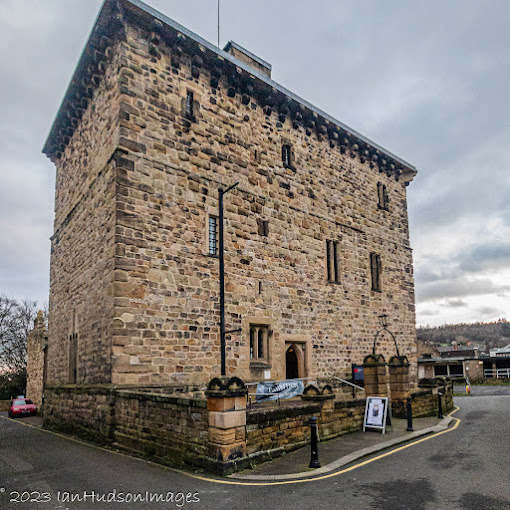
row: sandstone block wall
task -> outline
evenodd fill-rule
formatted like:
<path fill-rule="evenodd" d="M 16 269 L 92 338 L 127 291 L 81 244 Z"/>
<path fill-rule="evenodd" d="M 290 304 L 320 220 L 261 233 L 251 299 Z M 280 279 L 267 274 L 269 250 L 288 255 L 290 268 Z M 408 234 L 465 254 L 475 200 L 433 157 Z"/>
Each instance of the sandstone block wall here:
<path fill-rule="evenodd" d="M 116 424 L 114 436 L 116 445 L 122 448 L 148 455 L 152 457 L 169 458 L 176 464 L 193 461 L 200 464 L 206 456 L 208 441 L 207 409 L 205 400 L 125 391 L 119 391 L 117 394 L 115 414 Z"/>
<path fill-rule="evenodd" d="M 257 409 L 247 409 L 247 422 L 246 431 L 247 453 L 252 455 L 273 457 L 279 455 L 284 451 L 289 451 L 302 446 L 310 441 L 310 433 L 309 420 L 314 415 L 318 417 L 319 435 L 324 440 L 336 437 L 343 434 L 362 429 L 365 406 L 365 399 L 346 401 L 337 401 L 331 400 L 321 403 L 307 403 L 288 405 L 283 404 L 281 408 Z"/>
<path fill-rule="evenodd" d="M 427 388 L 420 388 L 410 394 L 412 401 L 412 411 L 413 417 L 437 416 L 438 412 L 438 391 L 443 394 L 441 401 L 443 416 L 452 411 L 454 407 L 453 398 L 453 385 L 450 381 L 444 384 L 435 384 L 431 387 Z M 392 400 L 391 404 L 393 416 L 403 418 L 407 417 L 407 413 L 406 400 Z"/>
<path fill-rule="evenodd" d="M 285 378 L 285 348 L 294 339 L 308 339 L 313 352 L 304 375 L 348 374 L 351 362 L 360 362 L 370 351 L 379 313 L 388 312 L 403 353 L 415 361 L 414 303 L 411 252 L 409 246 L 405 186 L 357 159 L 330 147 L 327 141 L 301 127 L 294 129 L 290 120 L 281 123 L 276 114 L 267 115 L 254 101 L 244 105 L 239 96 L 229 97 L 227 83 L 212 89 L 207 69 L 194 78 L 190 56 L 180 55 L 178 67 L 172 67 L 172 49 L 160 44 L 157 57 L 152 56 L 146 32 L 128 25 L 127 41 L 122 47 L 121 140 L 131 167 L 123 169 L 122 192 L 116 199 L 131 216 L 117 226 L 119 248 L 122 252 L 123 285 L 116 289 L 115 317 L 128 317 L 114 332 L 114 383 L 206 380 L 219 372 L 218 260 L 207 255 L 207 217 L 217 213 L 218 186 L 240 180 L 238 188 L 226 197 L 226 255 L 227 329 L 242 328 L 242 333 L 229 336 L 227 354 L 228 373 L 252 381 L 261 375 L 249 366 L 249 324 L 259 320 L 271 325 L 270 366 L 272 378 Z M 327 239 L 339 240 L 341 282 L 327 283 L 324 251 Z M 381 253 L 383 269 L 383 293 L 370 291 L 370 252 Z M 282 168 L 281 144 L 291 143 L 295 152 L 295 169 Z M 382 180 L 388 188 L 390 204 L 388 212 L 377 207 L 377 183 Z M 195 118 L 186 119 L 181 105 L 189 89 L 194 92 Z M 390 339 L 381 339 L 380 352 L 395 355 Z M 269 220 L 269 236 L 259 235 L 257 220 Z"/>
<path fill-rule="evenodd" d="M 113 435 L 115 419 L 115 395 L 113 389 L 107 386 L 95 385 L 97 386 L 71 386 L 47 387 L 45 391 L 44 422 L 44 427 L 66 432 L 95 441 L 101 444 L 113 442 Z"/>
<path fill-rule="evenodd" d="M 246 439 L 248 455 L 282 448 L 287 451 L 303 445 L 310 438 L 309 419 L 315 414 L 320 414 L 320 404 L 297 404 L 292 406 L 285 405 L 281 408 L 259 409 L 252 409 L 247 411 Z"/>
<path fill-rule="evenodd" d="M 34 322 L 34 328 L 29 334 L 27 340 L 27 380 L 26 397 L 31 399 L 39 408 L 43 401 L 43 395 L 45 371 L 45 350 L 47 347 L 48 332 L 46 330 L 42 311 L 40 312 Z"/>
<path fill-rule="evenodd" d="M 97 385 L 95 386 L 63 386 L 55 388 L 47 387 L 44 416 L 44 427 L 64 431 L 103 444 L 113 444 L 117 447 L 135 453 L 166 460 L 176 465 L 185 462 L 202 465 L 206 456 L 208 441 L 208 428 L 206 400 L 144 391 L 120 390 L 112 386 Z"/>
<path fill-rule="evenodd" d="M 106 383 L 111 381 L 111 345 L 113 322 L 113 289 L 115 246 L 116 204 L 115 166 L 112 161 L 118 143 L 120 90 L 118 67 L 120 63 L 118 51 L 112 51 L 113 57 L 91 99 L 81 98 L 84 112 L 61 157 L 54 160 L 56 168 L 55 217 L 51 249 L 49 316 L 48 363 L 48 384 L 64 384 L 69 382 L 69 336 L 75 332 L 78 336 L 78 358 L 77 383 Z"/>

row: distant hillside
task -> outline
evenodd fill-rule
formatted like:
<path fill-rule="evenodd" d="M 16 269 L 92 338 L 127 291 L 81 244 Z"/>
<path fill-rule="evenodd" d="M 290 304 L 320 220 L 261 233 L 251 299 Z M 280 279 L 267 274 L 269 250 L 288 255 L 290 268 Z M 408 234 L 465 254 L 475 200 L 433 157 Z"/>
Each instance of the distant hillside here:
<path fill-rule="evenodd" d="M 481 352 L 485 351 L 493 347 L 501 347 L 510 343 L 510 323 L 505 319 L 501 319 L 496 322 L 485 323 L 481 322 L 466 324 L 445 325 L 436 327 L 418 328 L 417 333 L 418 340 L 430 345 L 437 346 L 450 346 L 454 340 L 460 345 L 471 343 L 479 346 Z"/>

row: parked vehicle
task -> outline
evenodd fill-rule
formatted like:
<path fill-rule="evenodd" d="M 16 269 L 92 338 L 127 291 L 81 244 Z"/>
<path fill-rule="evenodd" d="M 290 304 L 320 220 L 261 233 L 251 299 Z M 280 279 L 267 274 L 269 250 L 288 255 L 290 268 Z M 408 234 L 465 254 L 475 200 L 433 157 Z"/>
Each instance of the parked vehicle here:
<path fill-rule="evenodd" d="M 22 398 L 18 398 L 10 401 L 8 412 L 9 418 L 12 418 L 25 416 L 36 415 L 37 413 L 37 407 L 30 399 Z"/>

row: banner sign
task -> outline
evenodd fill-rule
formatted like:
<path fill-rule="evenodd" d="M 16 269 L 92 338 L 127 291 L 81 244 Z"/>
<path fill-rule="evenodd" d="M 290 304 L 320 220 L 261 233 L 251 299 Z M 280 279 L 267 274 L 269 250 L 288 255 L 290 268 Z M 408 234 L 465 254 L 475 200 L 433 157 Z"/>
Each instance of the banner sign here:
<path fill-rule="evenodd" d="M 386 426 L 388 407 L 388 397 L 381 397 L 369 396 L 366 400 L 366 405 L 363 428 L 363 432 L 368 428 L 381 429 L 384 435 Z"/>
<path fill-rule="evenodd" d="M 302 394 L 304 390 L 304 384 L 302 380 L 283 380 L 285 381 L 273 382 L 262 382 L 257 384 L 256 395 L 256 401 L 266 401 L 291 398 Z"/>

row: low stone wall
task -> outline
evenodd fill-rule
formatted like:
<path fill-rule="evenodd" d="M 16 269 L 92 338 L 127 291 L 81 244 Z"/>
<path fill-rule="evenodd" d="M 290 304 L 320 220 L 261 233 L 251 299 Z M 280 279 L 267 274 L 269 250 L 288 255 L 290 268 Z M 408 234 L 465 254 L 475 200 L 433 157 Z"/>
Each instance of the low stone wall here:
<path fill-rule="evenodd" d="M 448 379 L 435 378 L 437 379 L 423 379 L 419 381 L 419 390 L 410 394 L 412 401 L 412 413 L 414 418 L 420 417 L 433 416 L 438 414 L 438 392 L 442 393 L 441 401 L 443 415 L 448 413 L 454 408 L 453 399 L 453 383 Z M 407 417 L 407 409 L 405 399 L 391 402 L 393 416 L 403 418 Z"/>
<path fill-rule="evenodd" d="M 0 400 L 0 412 L 7 412 L 9 407 L 10 400 Z"/>
<path fill-rule="evenodd" d="M 247 410 L 246 423 L 246 439 L 248 456 L 256 454 L 273 456 L 297 448 L 306 442 L 310 438 L 309 420 L 312 415 L 320 415 L 321 409 L 320 404 L 307 404 L 302 403 L 290 405 L 283 404 L 279 407 L 253 409 Z"/>
<path fill-rule="evenodd" d="M 331 439 L 347 433 L 362 429 L 365 406 L 365 400 L 336 401 L 330 399 L 316 402 L 286 404 L 282 403 L 280 407 L 270 408 L 249 409 L 247 412 L 246 439 L 248 455 L 256 462 L 278 456 L 303 446 L 310 440 L 309 420 L 313 415 L 318 417 L 319 434 L 322 440 Z"/>
<path fill-rule="evenodd" d="M 44 403 L 43 418 L 44 427 L 49 429 L 56 430 L 75 435 L 103 444 L 107 444 L 113 442 L 113 429 L 115 417 L 115 388 L 103 385 L 86 386 L 68 385 L 70 386 L 52 387 L 46 388 L 44 393 L 45 397 Z"/>
<path fill-rule="evenodd" d="M 108 385 L 94 386 L 69 386 L 46 388 L 43 424 L 45 428 L 69 433 L 100 444 L 113 444 L 128 451 L 161 460 L 166 459 L 171 465 L 179 465 L 183 463 L 203 464 L 208 442 L 207 403 L 205 399 L 191 398 L 163 394 L 164 388 L 154 388 L 139 390 L 122 390 Z M 178 393 L 185 393 L 178 388 Z"/>
<path fill-rule="evenodd" d="M 207 456 L 208 444 L 208 417 L 206 400 L 171 396 L 154 393 L 127 391 L 117 391 L 115 407 L 115 446 L 151 457 L 163 461 L 168 459 L 171 464 L 203 464 L 203 459 Z"/>
<path fill-rule="evenodd" d="M 339 401 L 333 401 L 324 404 L 320 418 L 320 423 L 319 430 L 321 439 L 326 440 L 355 431 L 362 430 L 364 418 L 366 399 L 355 399 L 357 400 Z M 333 411 L 330 406 L 334 407 Z"/>
<path fill-rule="evenodd" d="M 65 386 L 45 389 L 44 427 L 71 433 L 102 444 L 112 444 L 116 447 L 164 464 L 175 465 L 187 464 L 202 467 L 225 474 L 277 456 L 305 445 L 310 439 L 309 419 L 316 415 L 321 441 L 362 429 L 366 399 L 336 400 L 334 388 L 329 385 L 308 385 L 301 400 L 283 402 L 272 407 L 247 408 L 247 389 L 240 379 L 234 378 L 215 378 L 210 382 L 204 398 L 193 396 L 204 394 L 201 388 L 177 388 L 165 387 L 137 388 L 115 387 L 111 385 L 95 386 Z M 447 413 L 453 406 L 451 383 L 433 380 L 432 387 L 422 388 L 413 395 L 413 416 L 425 416 L 437 413 L 437 391 L 443 392 L 443 412 Z M 392 401 L 394 415 L 405 415 L 405 400 Z"/>

